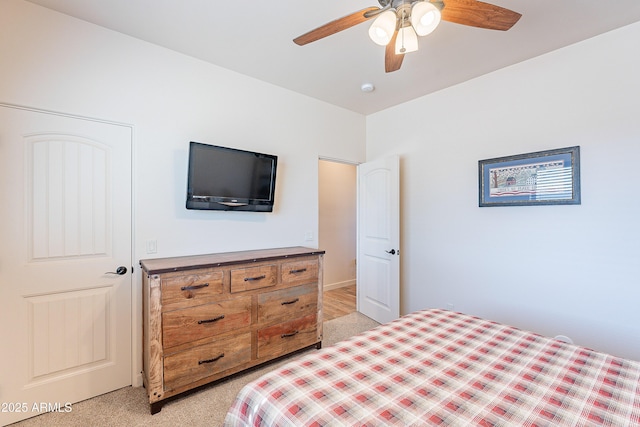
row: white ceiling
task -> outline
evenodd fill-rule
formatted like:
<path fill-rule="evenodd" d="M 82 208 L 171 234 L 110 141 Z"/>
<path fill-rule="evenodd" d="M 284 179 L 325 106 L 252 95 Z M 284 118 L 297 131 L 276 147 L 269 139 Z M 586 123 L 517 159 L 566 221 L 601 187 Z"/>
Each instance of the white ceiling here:
<path fill-rule="evenodd" d="M 401 70 L 388 74 L 384 73 L 384 47 L 376 45 L 368 38 L 369 21 L 305 46 L 297 46 L 292 39 L 327 22 L 369 6 L 379 6 L 376 0 L 329 1 L 320 0 L 231 1 L 211 0 L 27 0 L 34 3 L 161 46 L 192 56 L 228 69 L 364 114 L 370 114 L 470 79 L 640 20 L 640 0 L 620 0 L 613 2 L 593 0 L 497 0 L 488 2 L 522 13 L 522 18 L 507 32 L 480 29 L 444 22 L 431 35 L 421 38 L 419 51 L 405 55 Z M 375 92 L 363 93 L 360 89 L 363 83 L 375 84 Z"/>

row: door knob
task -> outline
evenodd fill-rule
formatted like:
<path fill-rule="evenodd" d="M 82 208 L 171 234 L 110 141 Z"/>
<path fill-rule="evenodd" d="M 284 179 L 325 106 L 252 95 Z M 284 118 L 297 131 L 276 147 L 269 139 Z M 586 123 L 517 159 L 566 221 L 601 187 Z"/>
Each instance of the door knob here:
<path fill-rule="evenodd" d="M 104 274 L 111 274 L 122 275 L 126 274 L 128 270 L 127 269 L 125 266 L 118 266 L 115 272 L 107 272 Z"/>
<path fill-rule="evenodd" d="M 395 249 L 391 249 L 390 251 L 384 251 L 392 255 L 395 255 L 396 252 Z"/>

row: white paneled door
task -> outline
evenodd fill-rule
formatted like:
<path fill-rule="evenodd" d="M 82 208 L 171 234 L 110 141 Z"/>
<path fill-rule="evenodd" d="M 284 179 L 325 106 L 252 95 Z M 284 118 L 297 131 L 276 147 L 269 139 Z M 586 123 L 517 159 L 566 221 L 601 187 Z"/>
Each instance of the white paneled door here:
<path fill-rule="evenodd" d="M 4 425 L 49 411 L 73 411 L 73 403 L 131 384 L 131 265 L 131 175 L 132 129 L 127 126 L 9 106 L 0 105 L 0 356 L 2 363 L 0 387 L 0 424 Z"/>
<path fill-rule="evenodd" d="M 399 317 L 399 261 L 400 257 L 399 242 L 399 156 L 390 156 L 382 159 L 365 163 L 358 166 L 358 266 L 357 287 L 358 311 L 381 323 L 389 322 Z"/>

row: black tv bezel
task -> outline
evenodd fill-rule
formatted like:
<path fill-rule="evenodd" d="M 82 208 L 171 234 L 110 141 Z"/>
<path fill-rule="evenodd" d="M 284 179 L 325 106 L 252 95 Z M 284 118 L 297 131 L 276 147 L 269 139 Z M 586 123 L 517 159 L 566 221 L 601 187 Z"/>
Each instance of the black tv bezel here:
<path fill-rule="evenodd" d="M 236 211 L 259 212 L 272 212 L 275 202 L 275 188 L 278 156 L 254 151 L 240 149 L 212 144 L 208 144 L 195 141 L 190 141 L 189 148 L 187 171 L 187 188 L 186 209 L 193 210 Z M 271 176 L 270 187 L 271 198 L 267 200 L 261 199 L 230 197 L 210 197 L 206 200 L 193 199 L 192 176 L 193 164 L 192 159 L 193 147 L 196 145 L 203 146 L 213 150 L 225 150 L 243 154 L 267 158 L 273 160 L 273 172 Z"/>

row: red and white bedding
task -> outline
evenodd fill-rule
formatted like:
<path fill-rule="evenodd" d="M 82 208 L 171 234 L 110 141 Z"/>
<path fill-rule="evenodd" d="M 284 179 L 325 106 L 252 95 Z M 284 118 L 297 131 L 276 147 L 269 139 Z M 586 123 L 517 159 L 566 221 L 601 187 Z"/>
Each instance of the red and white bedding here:
<path fill-rule="evenodd" d="M 640 426 L 640 363 L 611 356 L 497 323 L 458 313 L 435 309 L 416 312 L 337 344 L 307 355 L 263 376 L 242 389 L 226 416 L 225 426 L 425 426 L 429 425 L 466 426 Z"/>

